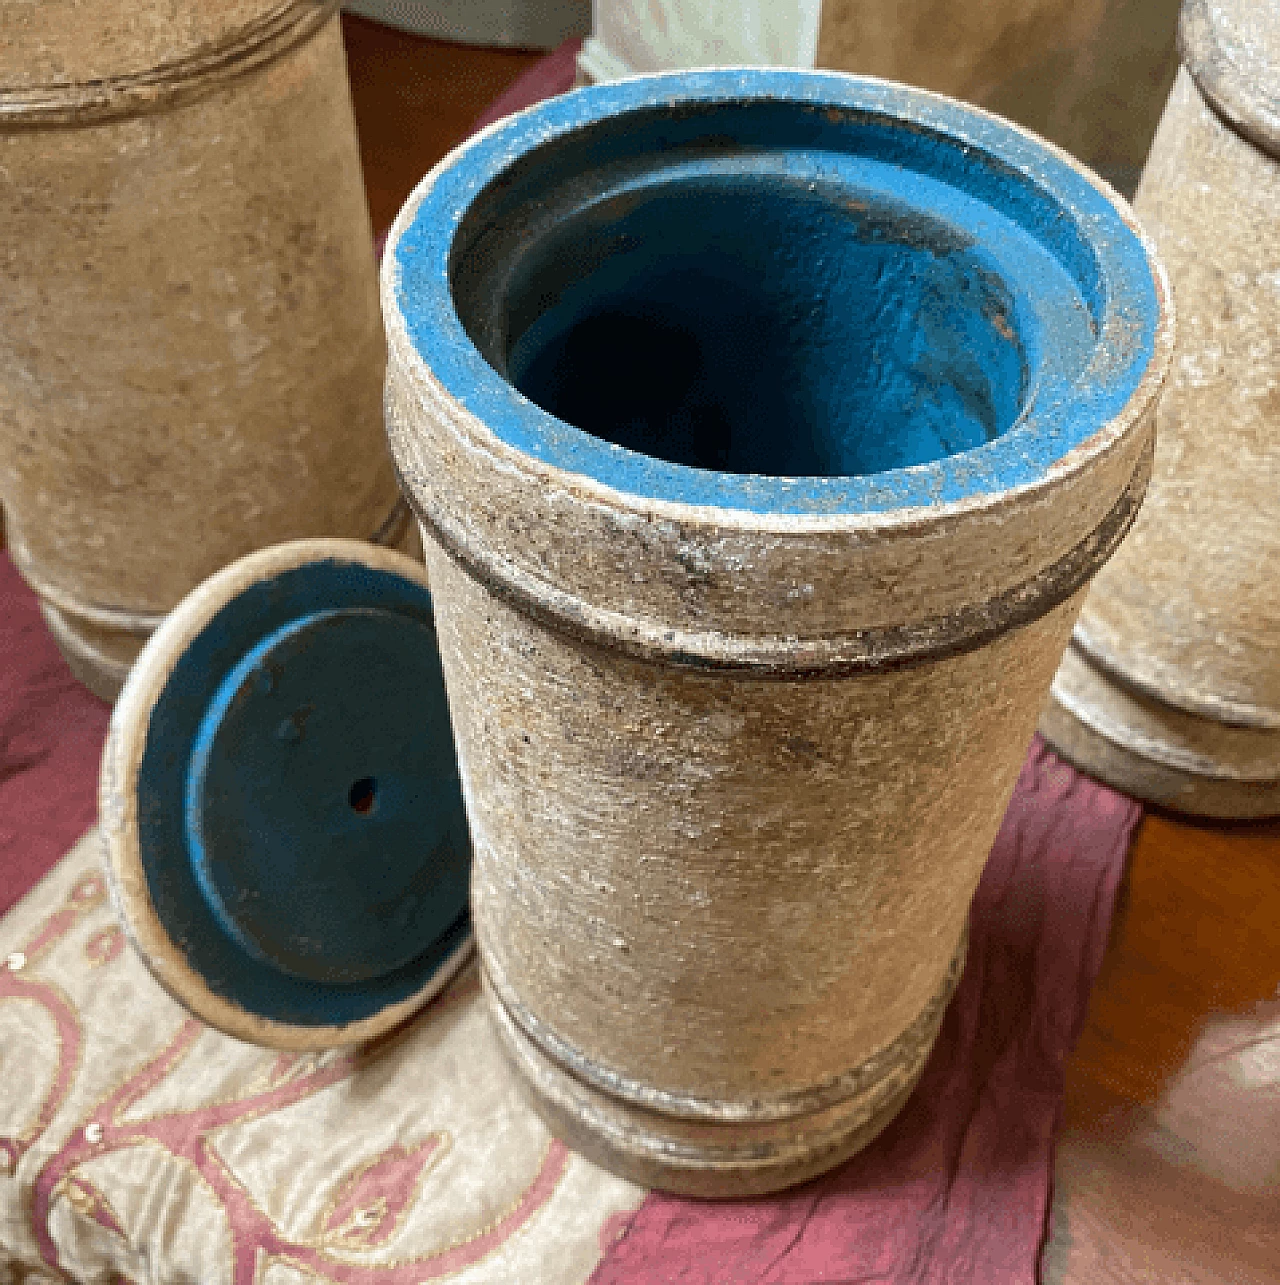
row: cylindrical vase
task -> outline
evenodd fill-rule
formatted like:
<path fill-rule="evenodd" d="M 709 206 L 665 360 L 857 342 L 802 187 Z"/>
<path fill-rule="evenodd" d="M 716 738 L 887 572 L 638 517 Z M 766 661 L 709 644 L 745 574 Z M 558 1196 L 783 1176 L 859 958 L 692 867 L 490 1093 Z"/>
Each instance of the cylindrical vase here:
<path fill-rule="evenodd" d="M 380 407 L 385 355 L 372 246 L 335 1 L 243 0 L 218 4 L 0 0 L 0 283 L 0 489 L 13 559 L 37 593 L 50 627 L 77 675 L 102 696 L 113 698 L 139 649 L 166 612 L 205 577 L 252 549 L 292 537 L 330 535 L 398 542 L 409 533 L 382 436 Z"/>
<path fill-rule="evenodd" d="M 1123 202 L 1057 149 L 982 111 L 891 83 L 820 73 L 738 70 L 643 78 L 580 91 L 495 125 L 446 159 L 420 186 L 397 221 L 383 267 L 391 451 L 423 527 L 473 850 L 473 923 L 500 1038 L 539 1110 L 570 1143 L 614 1170 L 653 1186 L 714 1197 L 766 1191 L 806 1179 L 860 1149 L 898 1112 L 919 1076 L 964 962 L 968 907 L 1088 580 L 1127 531 L 1149 476 L 1154 404 L 1172 349 L 1162 276 Z"/>
<path fill-rule="evenodd" d="M 1280 13 L 1250 0 L 1186 0 L 1180 29 L 1184 66 L 1171 94 L 1134 203 L 1168 266 L 1181 318 L 1176 363 L 1158 412 L 1159 442 L 1150 494 L 1131 537 L 1091 589 L 1042 723 L 1044 733 L 1062 753 L 1086 770 L 1140 797 L 1190 813 L 1228 819 L 1280 814 L 1280 458 L 1280 174 Z"/>

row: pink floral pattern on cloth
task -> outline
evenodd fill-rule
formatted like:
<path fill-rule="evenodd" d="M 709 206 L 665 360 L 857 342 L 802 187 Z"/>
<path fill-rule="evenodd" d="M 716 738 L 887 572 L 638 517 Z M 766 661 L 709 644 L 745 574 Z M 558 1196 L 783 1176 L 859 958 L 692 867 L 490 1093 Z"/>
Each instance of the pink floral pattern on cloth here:
<path fill-rule="evenodd" d="M 224 1037 L 188 1016 L 155 986 L 112 922 L 95 830 L 0 925 L 0 1259 L 14 1280 L 251 1285 L 325 1281 L 346 1285 L 417 1285 L 421 1282 L 583 1281 L 601 1257 L 601 1232 L 641 1202 L 643 1190 L 596 1170 L 553 1139 L 522 1102 L 490 1032 L 474 967 L 468 968 L 420 1019 L 372 1046 L 320 1055 L 276 1054 Z"/>

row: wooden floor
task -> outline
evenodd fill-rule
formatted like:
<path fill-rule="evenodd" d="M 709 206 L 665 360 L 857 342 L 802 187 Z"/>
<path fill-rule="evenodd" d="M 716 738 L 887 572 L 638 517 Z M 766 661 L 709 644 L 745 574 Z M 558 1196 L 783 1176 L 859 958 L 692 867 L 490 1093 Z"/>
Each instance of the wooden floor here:
<path fill-rule="evenodd" d="M 1064 1123 L 1058 1151 L 1054 1232 L 1044 1257 L 1044 1279 L 1050 1285 L 1066 1282 L 1193 1282 L 1197 1285 L 1247 1285 L 1280 1281 L 1280 824 L 1211 827 L 1150 814 L 1139 832 L 1103 970 L 1091 1002 L 1087 1025 L 1070 1066 Z"/>
<path fill-rule="evenodd" d="M 1200 826 L 1153 814 L 1141 828 L 1087 1025 L 1071 1065 L 1057 1166 L 1054 1229 L 1042 1267 L 1048 1285 L 1126 1285 L 1186 1282 L 1199 1285 L 1280 1283 L 1280 823 L 1240 827 Z M 412 37 L 348 16 L 343 19 L 374 230 L 385 231 L 405 197 L 430 166 L 462 138 L 486 104 L 539 57 L 533 53 L 470 49 Z"/>

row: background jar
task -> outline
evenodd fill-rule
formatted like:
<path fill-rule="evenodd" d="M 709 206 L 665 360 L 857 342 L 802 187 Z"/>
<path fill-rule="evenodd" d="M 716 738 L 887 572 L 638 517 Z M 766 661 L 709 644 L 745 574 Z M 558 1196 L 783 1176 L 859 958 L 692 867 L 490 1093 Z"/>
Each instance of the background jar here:
<path fill-rule="evenodd" d="M 99 694 L 113 698 L 139 649 L 165 613 L 207 575 L 254 548 L 292 537 L 326 534 L 398 542 L 409 534 L 381 437 L 380 384 L 385 360 L 373 258 L 336 4 L 318 0 L 76 5 L 66 0 L 4 1 L 0 72 L 0 309 L 0 488 L 11 552 L 76 674 Z"/>

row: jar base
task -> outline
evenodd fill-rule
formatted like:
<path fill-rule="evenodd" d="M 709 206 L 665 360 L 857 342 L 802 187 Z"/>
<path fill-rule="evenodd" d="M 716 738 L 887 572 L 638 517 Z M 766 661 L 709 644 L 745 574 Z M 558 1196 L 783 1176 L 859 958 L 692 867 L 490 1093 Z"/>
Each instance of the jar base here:
<path fill-rule="evenodd" d="M 65 615 L 50 603 L 42 601 L 40 605 L 41 612 L 55 643 L 69 667 L 74 678 L 96 696 L 109 703 L 115 702 L 137 654 L 145 643 L 145 638 L 121 636 L 124 643 L 131 646 L 132 654 L 128 659 L 112 657 L 95 645 L 78 630 Z"/>
<path fill-rule="evenodd" d="M 498 1041 L 528 1100 L 554 1134 L 592 1162 L 629 1181 L 682 1196 L 723 1199 L 763 1195 L 801 1184 L 834 1168 L 870 1144 L 901 1111 L 921 1077 L 963 967 L 968 944 L 965 933 L 941 987 L 915 1021 L 889 1047 L 874 1055 L 883 1072 L 833 1104 L 823 1103 L 810 1112 L 779 1118 L 766 1107 L 739 1109 L 732 1119 L 704 1119 L 647 1108 L 591 1084 L 555 1059 L 527 1033 L 509 1010 L 483 963 L 480 971 Z"/>
<path fill-rule="evenodd" d="M 1216 819 L 1251 820 L 1280 815 L 1280 731 L 1230 726 L 1195 715 L 1117 685 L 1073 643 L 1066 650 L 1038 729 L 1060 755 L 1081 770 L 1130 795 L 1182 813 Z"/>

